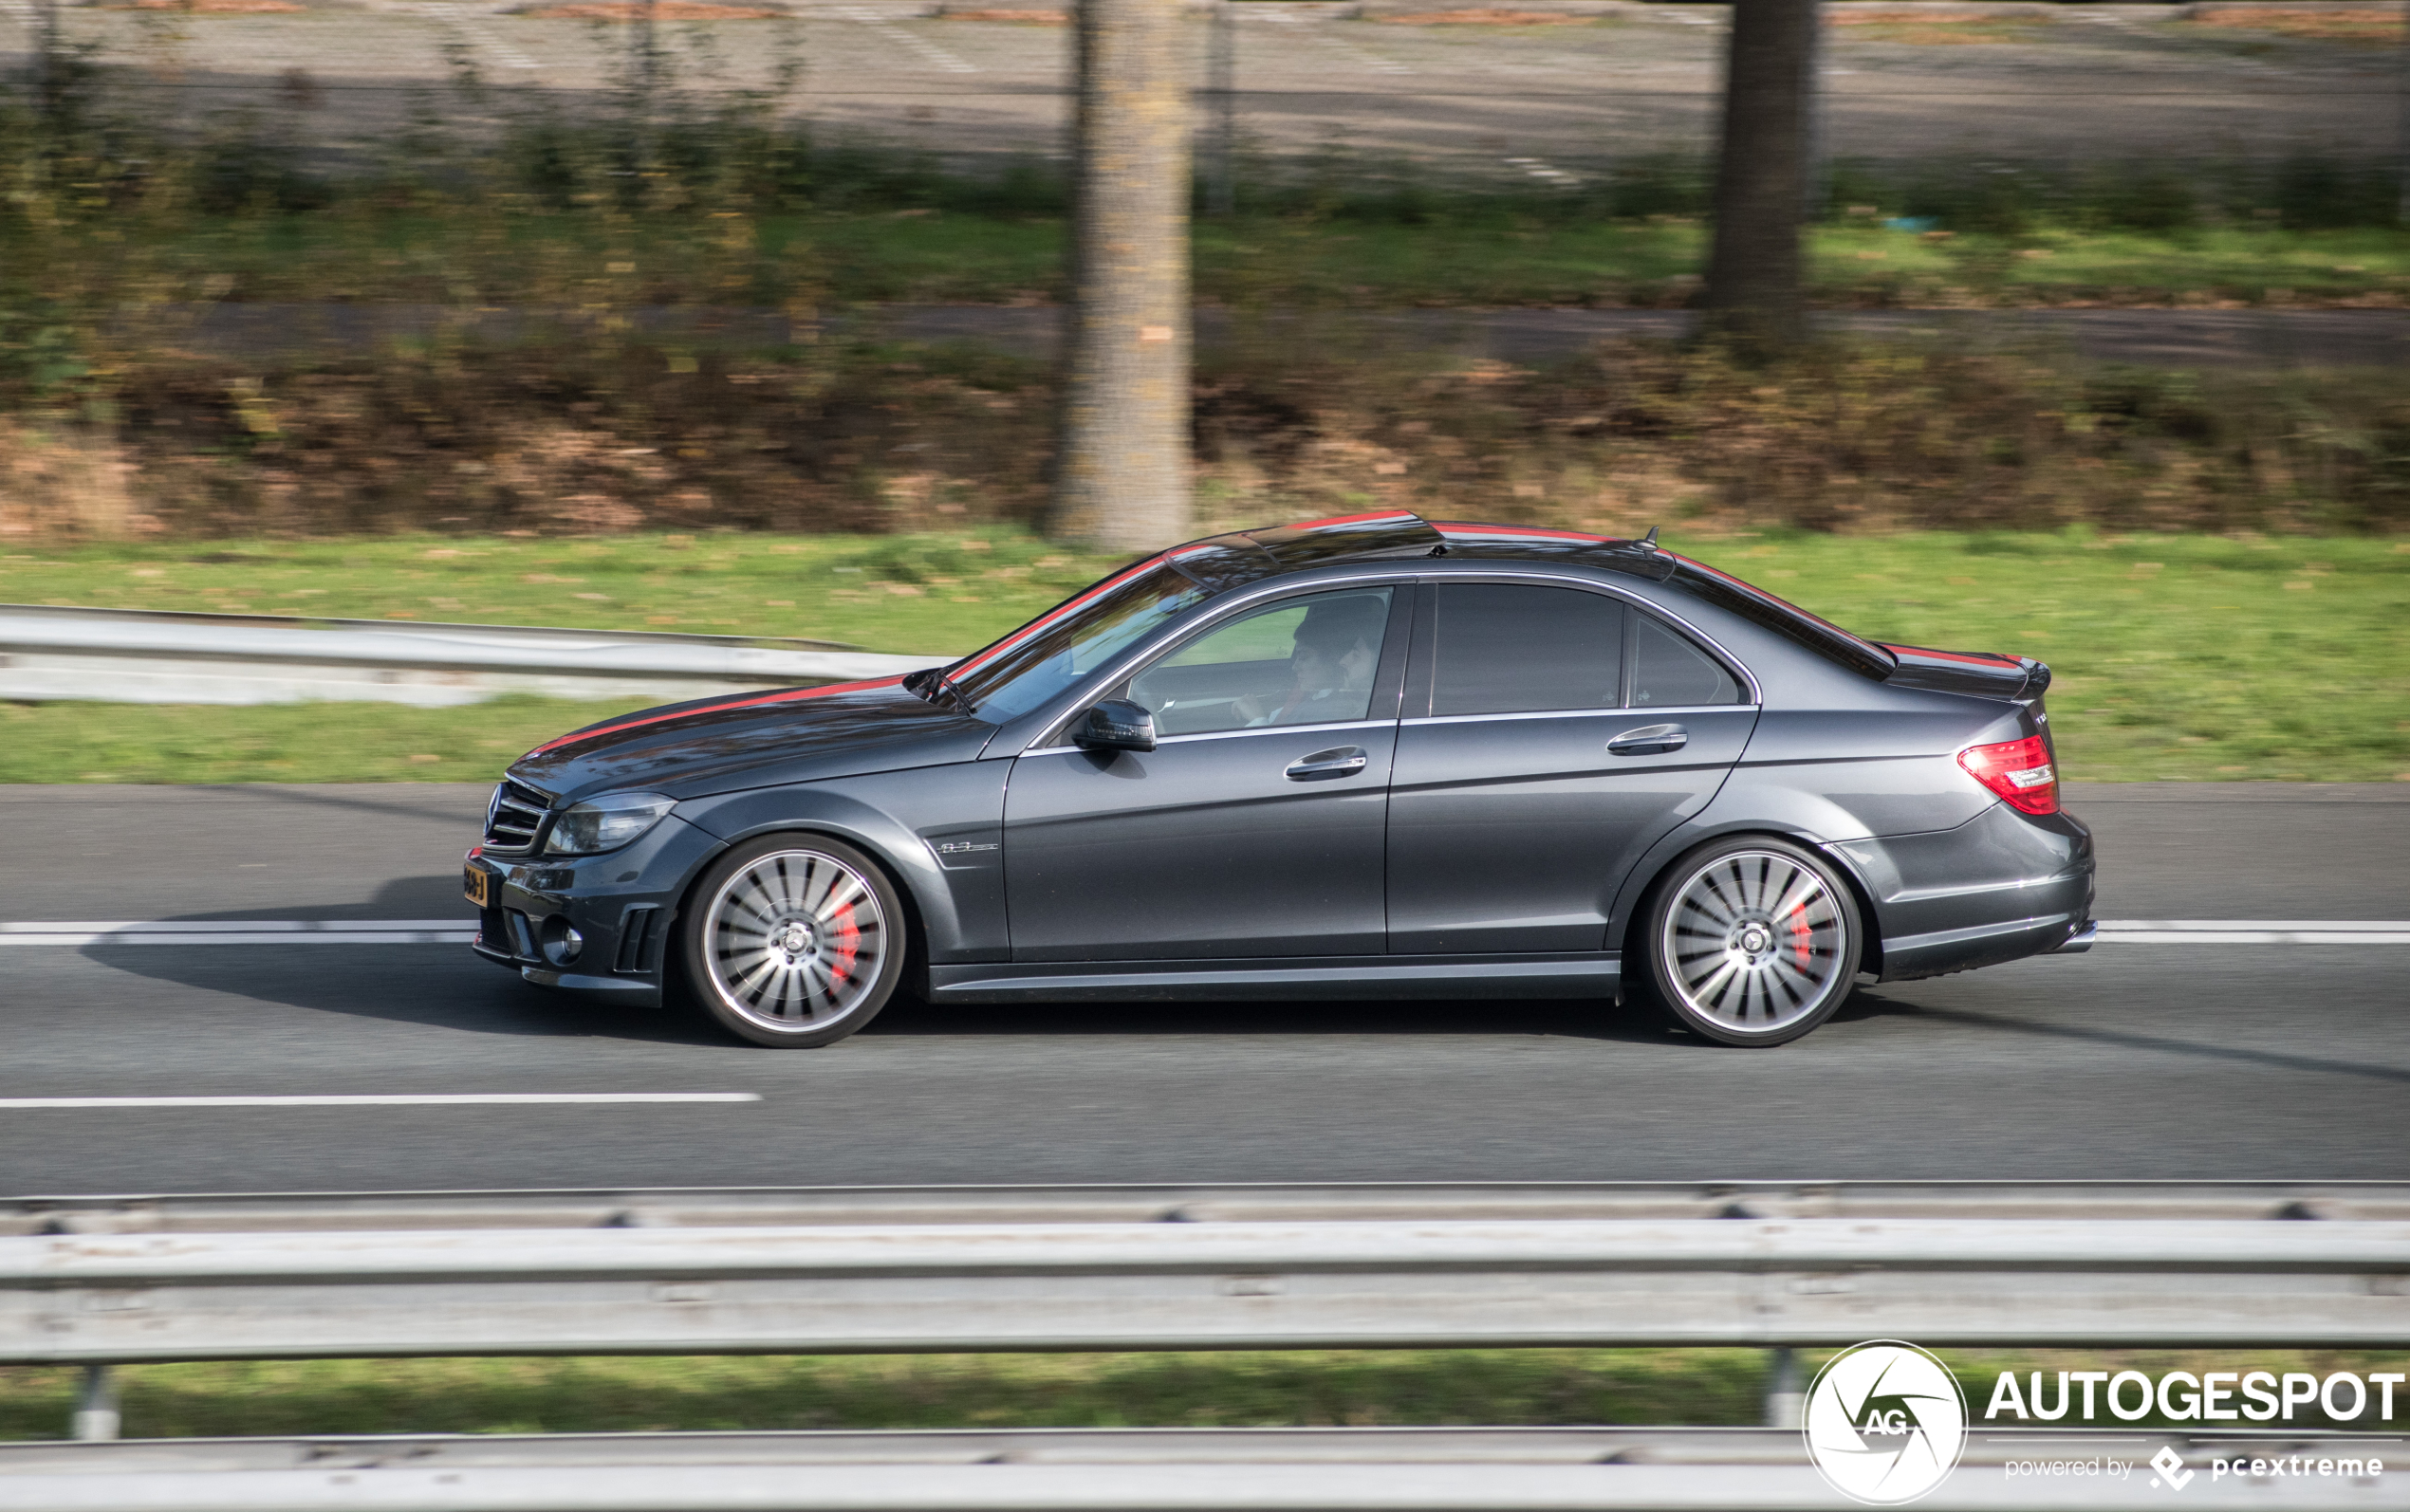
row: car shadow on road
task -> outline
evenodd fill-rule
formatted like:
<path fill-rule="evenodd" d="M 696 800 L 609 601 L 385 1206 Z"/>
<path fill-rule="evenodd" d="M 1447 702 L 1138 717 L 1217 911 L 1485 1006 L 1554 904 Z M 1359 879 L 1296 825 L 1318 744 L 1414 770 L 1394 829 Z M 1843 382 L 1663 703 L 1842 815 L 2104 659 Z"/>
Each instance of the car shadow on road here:
<path fill-rule="evenodd" d="M 484 1034 L 544 1038 L 625 1040 L 658 1044 L 736 1045 L 697 1015 L 677 1007 L 647 1008 L 590 1001 L 535 986 L 472 954 L 466 944 L 135 945 L 105 940 L 81 948 L 83 958 L 136 977 L 312 1010 Z M 177 914 L 160 924 L 270 919 L 337 921 L 355 919 L 441 920 L 466 930 L 476 925 L 460 895 L 458 873 L 386 881 L 367 902 L 342 905 L 302 904 Z"/>
<path fill-rule="evenodd" d="M 320 1011 L 494 1035 L 604 1039 L 747 1048 L 695 1013 L 676 1005 L 654 1009 L 590 1001 L 533 986 L 472 955 L 465 945 L 306 945 L 257 947 L 137 945 L 104 941 L 82 948 L 84 958 L 134 976 Z M 1400 1035 L 1537 1036 L 1657 1043 L 1688 1040 L 1647 1011 L 1601 1000 L 1527 999 L 1518 1000 L 975 1005 L 934 1005 L 901 993 L 863 1032 L 865 1036 L 1190 1036 Z M 474 926 L 459 897 L 456 873 L 388 880 L 366 903 L 309 903 L 178 914 L 160 923 L 213 922 L 233 919 L 427 919 Z"/>

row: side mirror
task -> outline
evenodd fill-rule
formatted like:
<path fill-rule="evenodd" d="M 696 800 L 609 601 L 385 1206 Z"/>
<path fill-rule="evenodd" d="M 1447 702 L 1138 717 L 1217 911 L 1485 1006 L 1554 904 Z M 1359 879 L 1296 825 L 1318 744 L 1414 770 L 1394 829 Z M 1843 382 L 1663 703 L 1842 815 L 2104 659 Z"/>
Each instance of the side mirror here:
<path fill-rule="evenodd" d="M 1095 706 L 1072 728 L 1073 743 L 1085 749 L 1153 751 L 1157 743 L 1152 713 L 1142 706 L 1126 700 L 1106 700 Z"/>

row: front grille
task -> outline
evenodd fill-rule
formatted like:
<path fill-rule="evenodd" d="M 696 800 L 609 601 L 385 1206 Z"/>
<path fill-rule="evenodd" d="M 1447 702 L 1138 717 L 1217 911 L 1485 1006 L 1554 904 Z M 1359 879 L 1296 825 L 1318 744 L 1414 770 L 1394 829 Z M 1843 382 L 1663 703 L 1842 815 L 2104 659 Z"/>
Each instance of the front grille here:
<path fill-rule="evenodd" d="M 507 779 L 496 786 L 489 806 L 483 843 L 489 852 L 523 853 L 532 848 L 550 802 L 544 794 Z"/>

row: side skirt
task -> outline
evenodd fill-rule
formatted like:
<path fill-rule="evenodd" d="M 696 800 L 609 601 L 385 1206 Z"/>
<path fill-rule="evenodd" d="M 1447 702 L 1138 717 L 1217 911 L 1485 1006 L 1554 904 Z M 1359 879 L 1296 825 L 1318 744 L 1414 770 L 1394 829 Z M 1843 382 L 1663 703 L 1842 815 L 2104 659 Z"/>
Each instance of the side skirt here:
<path fill-rule="evenodd" d="M 926 996 L 935 1003 L 1226 1001 L 1316 999 L 1612 998 L 1618 993 L 1621 972 L 1616 951 L 1535 955 L 1321 957 L 931 966 Z"/>

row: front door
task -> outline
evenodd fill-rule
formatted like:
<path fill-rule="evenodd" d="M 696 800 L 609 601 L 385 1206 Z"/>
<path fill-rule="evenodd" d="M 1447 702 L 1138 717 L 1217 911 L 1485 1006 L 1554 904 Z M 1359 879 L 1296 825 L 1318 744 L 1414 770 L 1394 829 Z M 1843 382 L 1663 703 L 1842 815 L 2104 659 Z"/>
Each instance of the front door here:
<path fill-rule="evenodd" d="M 1159 743 L 1154 752 L 1092 752 L 1057 745 L 1018 757 L 1006 792 L 1005 864 L 1013 959 L 1031 962 L 1380 954 L 1385 947 L 1382 850 L 1409 591 L 1383 584 L 1280 599 L 1206 629 L 1102 697 L 1127 697 L 1154 712 Z"/>
<path fill-rule="evenodd" d="M 1675 628 L 1605 594 L 1536 584 L 1447 583 L 1428 587 L 1392 784 L 1388 853 L 1390 952 L 1410 954 L 1602 950 L 1609 907 L 1624 876 L 1648 846 L 1712 799 L 1745 745 L 1756 716 L 1730 670 Z"/>

